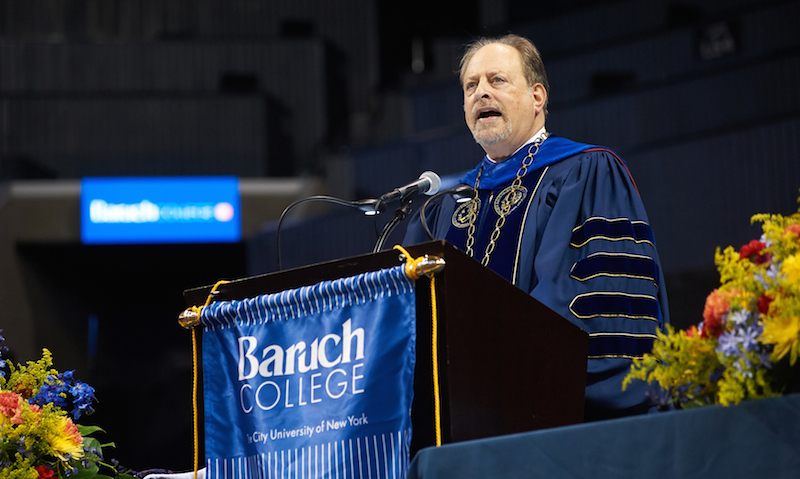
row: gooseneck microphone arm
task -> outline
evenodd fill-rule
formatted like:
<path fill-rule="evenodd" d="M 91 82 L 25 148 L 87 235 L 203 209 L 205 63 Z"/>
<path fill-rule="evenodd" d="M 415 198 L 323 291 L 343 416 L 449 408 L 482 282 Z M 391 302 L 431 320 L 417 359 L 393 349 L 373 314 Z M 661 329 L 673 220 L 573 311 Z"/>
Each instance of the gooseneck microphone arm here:
<path fill-rule="evenodd" d="M 317 195 L 295 201 L 284 209 L 279 219 L 276 235 L 277 261 L 277 270 L 282 271 L 281 252 L 281 228 L 284 220 L 289 211 L 303 203 L 314 201 L 318 201 L 327 202 L 339 205 L 360 209 L 367 215 L 377 215 L 383 208 L 380 201 L 375 199 L 369 199 L 353 201 L 343 200 L 335 197 L 323 195 Z"/>
<path fill-rule="evenodd" d="M 399 222 L 406 218 L 410 212 L 411 197 L 418 194 L 434 195 L 440 187 L 441 179 L 437 174 L 431 171 L 426 171 L 415 181 L 386 193 L 379 198 L 353 201 L 344 200 L 330 196 L 322 195 L 313 196 L 296 201 L 285 208 L 281 214 L 277 227 L 276 238 L 277 260 L 277 270 L 282 271 L 281 250 L 281 243 L 280 239 L 282 223 L 290 210 L 303 203 L 313 201 L 322 201 L 360 209 L 367 215 L 376 216 L 386 209 L 385 204 L 400 201 L 401 205 L 390 222 L 384 227 L 373 252 L 379 252 L 389 235 Z"/>

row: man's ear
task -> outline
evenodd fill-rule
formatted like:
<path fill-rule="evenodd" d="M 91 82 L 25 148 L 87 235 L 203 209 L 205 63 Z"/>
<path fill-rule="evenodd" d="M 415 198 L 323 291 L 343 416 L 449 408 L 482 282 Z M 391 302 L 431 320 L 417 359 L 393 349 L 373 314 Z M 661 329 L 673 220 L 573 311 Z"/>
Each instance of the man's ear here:
<path fill-rule="evenodd" d="M 534 100 L 535 113 L 538 114 L 542 112 L 546 103 L 547 99 L 547 92 L 544 86 L 540 83 L 535 83 L 531 88 L 531 95 L 533 96 Z"/>

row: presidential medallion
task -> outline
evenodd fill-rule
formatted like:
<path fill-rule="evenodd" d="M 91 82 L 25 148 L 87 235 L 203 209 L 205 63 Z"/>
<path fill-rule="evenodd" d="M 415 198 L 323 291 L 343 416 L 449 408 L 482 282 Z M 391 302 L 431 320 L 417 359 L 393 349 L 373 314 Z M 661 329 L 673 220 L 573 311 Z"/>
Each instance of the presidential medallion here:
<path fill-rule="evenodd" d="M 463 229 L 468 227 L 470 223 L 470 217 L 473 212 L 476 216 L 480 208 L 481 202 L 480 198 L 473 198 L 472 200 L 460 204 L 456 209 L 452 217 L 452 225 L 457 228 Z"/>
<path fill-rule="evenodd" d="M 493 204 L 495 212 L 499 216 L 503 216 L 508 214 L 515 210 L 524 200 L 526 198 L 528 191 L 526 187 L 521 185 L 517 186 L 511 185 L 502 190 L 495 199 Z"/>

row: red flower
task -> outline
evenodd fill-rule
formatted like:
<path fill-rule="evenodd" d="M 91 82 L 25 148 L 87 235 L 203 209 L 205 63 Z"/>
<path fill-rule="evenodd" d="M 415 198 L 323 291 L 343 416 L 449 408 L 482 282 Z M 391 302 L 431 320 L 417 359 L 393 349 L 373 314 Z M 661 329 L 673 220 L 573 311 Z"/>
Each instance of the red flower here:
<path fill-rule="evenodd" d="M 703 327 L 701 337 L 712 337 L 718 338 L 723 331 L 723 322 L 721 317 L 715 317 L 710 320 L 703 321 Z"/>
<path fill-rule="evenodd" d="M 748 244 L 743 246 L 740 250 L 740 260 L 744 259 L 748 259 L 757 265 L 766 263 L 770 261 L 770 256 L 767 254 L 762 254 L 761 251 L 766 247 L 766 243 L 756 240 L 751 240 Z"/>
<path fill-rule="evenodd" d="M 700 333 L 696 325 L 692 325 L 689 329 L 686 330 L 686 336 L 690 338 L 698 337 L 702 337 L 702 333 Z"/>
<path fill-rule="evenodd" d="M 53 470 L 48 467 L 44 465 L 39 465 L 41 466 L 36 466 L 35 468 L 39 475 L 39 479 L 51 479 L 55 476 Z"/>
<path fill-rule="evenodd" d="M 770 305 L 773 299 L 765 294 L 763 294 L 758 297 L 757 302 L 758 312 L 763 315 L 765 315 L 768 313 Z"/>
<path fill-rule="evenodd" d="M 24 398 L 31 398 L 34 394 L 33 389 L 30 385 L 21 383 L 14 386 L 13 391 L 18 394 Z"/>

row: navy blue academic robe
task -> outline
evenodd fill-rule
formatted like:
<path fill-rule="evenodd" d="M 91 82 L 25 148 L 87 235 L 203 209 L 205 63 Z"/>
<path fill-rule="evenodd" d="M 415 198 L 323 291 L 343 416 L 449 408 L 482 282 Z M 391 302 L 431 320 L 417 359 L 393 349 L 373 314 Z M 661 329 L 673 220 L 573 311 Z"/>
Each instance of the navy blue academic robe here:
<path fill-rule="evenodd" d="M 495 247 L 489 258 L 488 267 L 587 332 L 590 336 L 586 396 L 586 421 L 647 412 L 653 405 L 646 395 L 649 386 L 638 380 L 623 393 L 621 383 L 629 370 L 632 359 L 650 351 L 657 331 L 669 322 L 665 285 L 653 234 L 637 189 L 623 161 L 608 149 L 577 143 L 551 134 L 541 145 L 523 179 L 522 189 L 510 195 L 509 188 L 532 145 L 527 145 L 507 160 L 496 164 L 487 158 L 459 181 L 473 187 L 479 171 L 479 210 L 475 223 L 473 257 L 481 262 L 492 234 L 496 236 Z M 449 195 L 440 202 L 427 207 L 426 215 L 427 224 L 437 239 L 446 239 L 464 251 L 469 221 L 469 203 L 457 204 Z M 409 225 L 404 244 L 414 244 L 430 240 L 416 215 Z M 511 209 L 497 237 L 496 222 L 504 202 Z"/>

